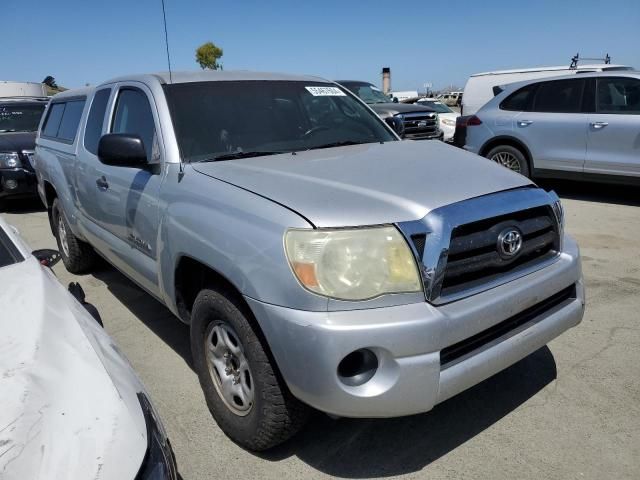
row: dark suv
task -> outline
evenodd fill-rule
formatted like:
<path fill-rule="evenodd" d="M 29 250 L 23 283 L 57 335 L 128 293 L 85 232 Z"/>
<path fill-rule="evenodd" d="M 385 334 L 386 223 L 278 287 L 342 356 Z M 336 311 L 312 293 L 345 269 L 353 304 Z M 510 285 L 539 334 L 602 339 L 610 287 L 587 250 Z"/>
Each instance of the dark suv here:
<path fill-rule="evenodd" d="M 438 113 L 433 108 L 412 104 L 405 104 L 393 102 L 380 90 L 372 84 L 361 81 L 339 80 L 335 81 L 349 90 L 370 106 L 383 120 L 394 117 L 402 121 L 404 128 L 404 138 L 417 140 L 424 139 L 443 139 L 443 132 L 439 129 Z"/>
<path fill-rule="evenodd" d="M 36 133 L 43 113 L 49 99 L 45 97 L 13 97 L 9 98 L 0 98 L 0 202 L 9 197 L 36 196 L 36 179 L 33 164 L 33 158 Z"/>

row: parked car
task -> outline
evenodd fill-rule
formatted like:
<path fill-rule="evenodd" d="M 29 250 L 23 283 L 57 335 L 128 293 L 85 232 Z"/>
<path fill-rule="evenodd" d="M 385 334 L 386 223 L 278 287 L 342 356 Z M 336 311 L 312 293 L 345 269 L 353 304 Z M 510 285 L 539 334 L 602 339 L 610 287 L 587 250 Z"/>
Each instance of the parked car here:
<path fill-rule="evenodd" d="M 70 286 L 77 299 L 60 284 L 50 268 L 59 256 L 56 251 L 31 251 L 12 228 L 0 217 L 0 307 L 3 311 L 0 327 L 0 469 L 4 480 L 47 479 L 154 479 L 177 480 L 175 462 L 168 439 L 143 386 L 120 351 L 96 320 L 99 316 L 95 308 L 85 303 L 81 289 L 76 283 Z"/>
<path fill-rule="evenodd" d="M 443 103 L 448 106 L 452 106 L 459 107 L 461 104 L 463 96 L 463 92 L 449 92 L 441 95 L 436 98 Z"/>
<path fill-rule="evenodd" d="M 434 110 L 438 113 L 439 123 L 440 130 L 443 132 L 443 140 L 446 142 L 452 142 L 454 136 L 456 124 L 456 120 L 460 115 L 439 100 L 432 98 L 423 98 L 415 100 L 415 104 L 428 107 Z"/>
<path fill-rule="evenodd" d="M 541 177 L 558 177 L 628 183 L 638 183 L 640 179 L 640 159 L 638 137 L 640 130 L 640 72 L 616 71 L 586 74 L 570 78 L 563 77 L 517 83 L 508 87 L 478 111 L 476 116 L 460 118 L 456 139 L 468 151 L 482 155 L 526 176 Z"/>
<path fill-rule="evenodd" d="M 581 65 L 575 64 L 560 66 L 541 67 L 484 72 L 471 75 L 465 85 L 463 99 L 461 103 L 461 115 L 473 115 L 484 105 L 496 95 L 500 93 L 505 86 L 517 82 L 562 76 L 604 71 L 633 71 L 632 67 L 622 65 L 602 64 L 591 64 Z"/>
<path fill-rule="evenodd" d="M 403 137 L 414 140 L 431 139 L 443 139 L 443 133 L 439 128 L 438 114 L 432 109 L 427 107 L 403 104 L 396 101 L 392 102 L 384 93 L 372 84 L 360 81 L 340 80 L 336 81 L 370 106 L 382 119 L 396 118 L 401 121 L 404 127 Z"/>
<path fill-rule="evenodd" d="M 263 450 L 286 440 L 302 426 L 310 407 L 333 415 L 349 417 L 391 417 L 421 413 L 516 362 L 582 320 L 584 296 L 578 246 L 564 231 L 562 209 L 557 196 L 534 186 L 529 180 L 491 162 L 440 142 L 410 142 L 401 140 L 370 108 L 337 84 L 314 77 L 256 73 L 203 71 L 195 72 L 121 77 L 95 87 L 58 94 L 52 101 L 36 145 L 39 192 L 46 203 L 66 268 L 74 273 L 91 269 L 96 251 L 160 301 L 190 327 L 193 362 L 210 409 L 224 433 L 248 449 Z M 72 102 L 83 103 L 72 144 L 44 134 L 59 119 L 51 113 Z"/>
<path fill-rule="evenodd" d="M 36 189 L 36 180 L 32 162 L 35 145 L 35 138 L 39 123 L 45 108 L 48 98 L 44 97 L 6 97 L 0 99 L 0 205 L 7 197 L 15 198 L 27 196 L 37 196 Z"/>

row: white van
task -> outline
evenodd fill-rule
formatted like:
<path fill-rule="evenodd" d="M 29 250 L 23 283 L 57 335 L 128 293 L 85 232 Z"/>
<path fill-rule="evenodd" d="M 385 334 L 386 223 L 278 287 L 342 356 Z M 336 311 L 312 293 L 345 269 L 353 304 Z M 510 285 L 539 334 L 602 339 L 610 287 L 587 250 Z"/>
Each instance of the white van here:
<path fill-rule="evenodd" d="M 571 66 L 557 66 L 507 70 L 479 73 L 471 75 L 465 86 L 462 102 L 461 115 L 473 115 L 484 105 L 496 95 L 502 91 L 504 86 L 511 83 L 534 79 L 581 73 L 607 71 L 631 71 L 633 67 L 621 65 L 604 64 L 576 65 Z"/>

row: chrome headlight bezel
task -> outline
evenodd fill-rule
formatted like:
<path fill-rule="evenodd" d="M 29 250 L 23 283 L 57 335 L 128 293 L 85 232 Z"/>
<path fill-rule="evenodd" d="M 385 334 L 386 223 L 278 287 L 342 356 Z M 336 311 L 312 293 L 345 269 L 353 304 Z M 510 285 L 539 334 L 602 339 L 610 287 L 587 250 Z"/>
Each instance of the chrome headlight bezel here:
<path fill-rule="evenodd" d="M 302 287 L 315 294 L 334 299 L 348 301 L 361 301 L 370 300 L 388 294 L 394 294 L 423 292 L 422 282 L 415 256 L 404 236 L 393 224 L 352 228 L 288 229 L 284 237 L 284 250 L 292 273 Z"/>

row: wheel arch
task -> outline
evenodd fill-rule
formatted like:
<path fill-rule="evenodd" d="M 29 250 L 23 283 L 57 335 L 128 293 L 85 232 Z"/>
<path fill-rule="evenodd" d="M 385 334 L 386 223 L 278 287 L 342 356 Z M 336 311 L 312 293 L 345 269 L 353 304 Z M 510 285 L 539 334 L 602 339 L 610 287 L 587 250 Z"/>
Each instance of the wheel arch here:
<path fill-rule="evenodd" d="M 203 288 L 212 287 L 225 292 L 231 295 L 245 306 L 250 313 L 251 311 L 240 290 L 236 285 L 225 276 L 209 265 L 189 255 L 181 255 L 176 261 L 175 266 L 173 283 L 174 291 L 173 300 L 181 320 L 189 325 L 190 321 L 191 311 L 194 302 L 198 294 Z"/>
<path fill-rule="evenodd" d="M 265 334 L 256 316 L 239 289 L 228 278 L 205 263 L 188 255 L 182 255 L 177 259 L 174 277 L 174 301 L 179 318 L 186 324 L 191 324 L 191 311 L 198 293 L 205 288 L 210 288 L 231 297 L 230 299 L 242 310 L 248 321 L 254 328 L 255 334 L 260 340 L 268 357 L 272 363 L 275 372 L 282 384 L 286 385 L 280 368 Z"/>

